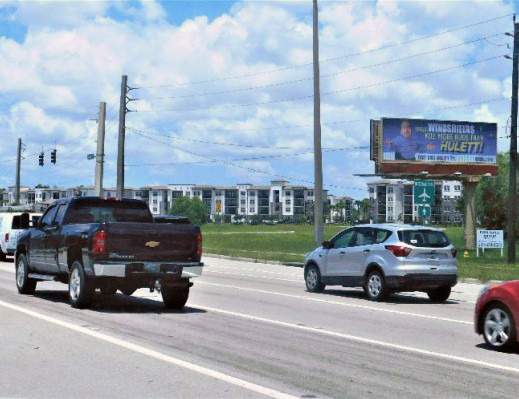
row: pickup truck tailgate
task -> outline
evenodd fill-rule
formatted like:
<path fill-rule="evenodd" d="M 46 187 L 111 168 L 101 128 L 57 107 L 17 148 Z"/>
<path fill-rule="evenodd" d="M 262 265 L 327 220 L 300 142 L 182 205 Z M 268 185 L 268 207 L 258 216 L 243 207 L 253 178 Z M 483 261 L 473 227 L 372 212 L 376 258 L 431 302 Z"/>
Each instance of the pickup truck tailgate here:
<path fill-rule="evenodd" d="M 200 231 L 198 227 L 191 225 L 179 225 L 155 223 L 106 223 L 106 237 L 107 255 L 110 260 L 145 261 L 181 261 L 185 262 L 198 261 L 197 257 L 198 237 Z"/>

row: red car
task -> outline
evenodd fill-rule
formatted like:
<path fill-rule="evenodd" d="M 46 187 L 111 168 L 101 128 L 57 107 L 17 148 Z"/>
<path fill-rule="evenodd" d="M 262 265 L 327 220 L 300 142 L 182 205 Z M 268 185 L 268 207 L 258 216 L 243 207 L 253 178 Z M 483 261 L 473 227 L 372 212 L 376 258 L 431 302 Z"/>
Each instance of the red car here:
<path fill-rule="evenodd" d="M 493 349 L 503 350 L 509 347 L 518 341 L 519 321 L 519 280 L 509 281 L 499 285 L 485 287 L 478 296 L 475 312 L 475 329 L 477 334 L 483 334 L 486 343 Z"/>

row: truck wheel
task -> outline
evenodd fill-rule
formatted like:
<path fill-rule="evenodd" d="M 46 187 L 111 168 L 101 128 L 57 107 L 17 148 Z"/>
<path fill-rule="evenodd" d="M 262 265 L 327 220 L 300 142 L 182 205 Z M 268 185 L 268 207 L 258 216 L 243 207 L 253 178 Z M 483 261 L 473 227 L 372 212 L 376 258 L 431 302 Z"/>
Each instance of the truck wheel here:
<path fill-rule="evenodd" d="M 87 277 L 84 271 L 83 266 L 80 261 L 74 261 L 71 267 L 69 281 L 69 297 L 70 303 L 73 308 L 87 308 L 92 304 L 95 292 L 95 288 L 92 282 Z"/>
<path fill-rule="evenodd" d="M 185 305 L 187 301 L 189 294 L 189 287 L 162 287 L 162 297 L 166 308 L 169 309 L 181 310 Z"/>
<path fill-rule="evenodd" d="M 17 260 L 16 269 L 16 283 L 18 291 L 21 294 L 29 295 L 33 294 L 36 288 L 37 281 L 28 277 L 29 271 L 27 260 L 25 254 L 20 254 Z"/>
<path fill-rule="evenodd" d="M 124 287 L 119 289 L 124 295 L 131 296 L 136 290 L 136 288 L 134 288 Z"/>
<path fill-rule="evenodd" d="M 105 286 L 100 288 L 102 295 L 108 296 L 112 296 L 116 294 L 117 290 L 117 287 L 115 286 Z"/>

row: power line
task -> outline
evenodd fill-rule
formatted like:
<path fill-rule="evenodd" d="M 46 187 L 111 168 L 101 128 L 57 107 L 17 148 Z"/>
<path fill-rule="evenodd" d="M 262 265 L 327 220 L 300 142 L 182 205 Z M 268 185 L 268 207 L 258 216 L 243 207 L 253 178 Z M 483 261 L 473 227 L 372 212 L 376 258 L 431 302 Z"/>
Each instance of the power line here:
<path fill-rule="evenodd" d="M 347 58 L 381 50 L 392 48 L 446 34 L 491 22 L 509 17 L 513 15 L 512 13 L 501 16 L 480 21 L 467 25 L 455 28 L 437 33 L 419 37 L 411 40 L 399 42 L 353 53 L 320 61 L 320 64 Z M 163 85 L 135 87 L 135 89 L 157 88 L 182 86 L 199 84 L 216 82 L 248 77 L 294 69 L 306 67 L 313 65 L 313 63 L 305 63 L 271 70 L 240 75 L 222 78 L 218 78 L 185 83 L 167 84 Z"/>
<path fill-rule="evenodd" d="M 148 130 L 137 129 L 130 127 L 126 127 L 127 130 L 144 133 L 151 135 L 169 138 L 177 140 L 199 143 L 215 145 L 227 146 L 238 147 L 250 148 L 261 149 L 272 149 L 289 150 L 293 150 L 293 147 L 275 146 L 264 146 L 241 144 L 221 142 L 216 142 L 200 140 L 184 138 L 179 136 L 156 133 L 152 132 Z M 312 147 L 303 147 L 306 148 L 314 148 Z M 324 150 L 327 147 L 323 147 Z M 334 149 L 333 147 L 329 149 Z"/>
<path fill-rule="evenodd" d="M 234 162 L 249 161 L 269 159 L 298 156 L 301 155 L 313 154 L 313 151 L 307 151 L 303 152 L 288 154 L 283 154 L 263 156 L 248 158 L 232 159 L 228 162 Z M 133 164 L 125 164 L 125 166 L 133 167 L 138 166 L 149 166 L 172 165 L 177 165 L 200 164 L 204 163 L 221 162 L 219 161 L 199 161 L 197 162 L 177 162 L 155 163 Z M 360 146 L 344 148 L 331 148 L 323 149 L 323 151 L 329 152 L 333 152 L 351 150 L 366 149 L 370 148 L 369 144 L 368 146 Z"/>
<path fill-rule="evenodd" d="M 454 48 L 484 40 L 488 38 L 504 34 L 505 33 L 498 33 L 489 36 L 468 41 L 454 45 L 437 49 L 414 54 L 412 55 L 386 61 L 354 68 L 342 70 L 341 71 L 322 75 L 319 77 L 326 78 L 336 76 L 343 74 L 376 67 L 410 59 L 443 51 Z M 305 78 L 266 85 L 249 87 L 245 88 L 197 94 L 192 94 L 176 96 L 157 97 L 138 99 L 138 101 L 156 100 L 179 99 L 204 96 L 228 94 L 241 92 L 269 88 L 308 81 L 312 81 L 313 77 L 308 78 Z"/>
<path fill-rule="evenodd" d="M 314 184 L 316 183 L 307 180 L 295 178 L 287 176 L 274 174 L 264 171 L 239 165 L 233 164 L 232 162 L 224 160 L 220 160 L 212 157 L 196 153 L 192 151 L 181 148 L 158 140 L 140 133 L 134 133 L 163 145 L 165 145 L 183 152 L 203 158 L 208 159 L 212 161 L 217 163 L 221 163 L 229 166 L 246 170 L 253 172 L 267 175 L 288 180 L 304 182 L 310 184 Z M 361 189 L 353 187 L 347 187 L 335 185 L 328 184 L 327 186 L 336 188 L 366 191 L 365 189 Z"/>
<path fill-rule="evenodd" d="M 406 80 L 417 78 L 461 68 L 472 65 L 504 57 L 504 53 L 496 56 L 463 64 L 423 73 L 417 74 L 410 76 L 375 83 L 367 85 L 321 93 L 321 97 L 327 95 L 336 94 L 356 90 L 370 88 L 392 83 L 400 82 Z M 138 113 L 159 112 L 179 112 L 196 111 L 214 109 L 226 109 L 251 106 L 260 105 L 264 105 L 285 102 L 295 101 L 313 98 L 313 94 L 304 96 L 285 99 L 262 102 L 243 104 L 226 105 L 197 108 L 177 109 L 168 109 L 133 111 Z"/>

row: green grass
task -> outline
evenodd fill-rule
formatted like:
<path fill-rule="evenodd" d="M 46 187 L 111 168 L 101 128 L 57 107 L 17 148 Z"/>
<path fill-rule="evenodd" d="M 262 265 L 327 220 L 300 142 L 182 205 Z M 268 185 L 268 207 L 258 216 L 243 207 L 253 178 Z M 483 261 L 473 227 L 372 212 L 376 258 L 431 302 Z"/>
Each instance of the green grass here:
<path fill-rule="evenodd" d="M 203 226 L 203 238 L 204 254 L 218 254 L 236 257 L 250 258 L 260 261 L 273 261 L 303 263 L 304 255 L 316 247 L 313 225 L 255 225 L 208 224 Z M 445 230 L 451 241 L 459 250 L 458 255 L 458 262 L 459 274 L 461 278 L 474 278 L 482 281 L 519 279 L 519 264 L 513 265 L 508 265 L 506 255 L 506 246 L 504 250 L 504 257 L 500 256 L 500 250 L 486 250 L 484 255 L 480 249 L 480 257 L 476 257 L 476 251 L 468 251 L 468 257 L 464 257 L 464 233 L 462 227 L 450 227 Z M 326 225 L 324 235 L 327 240 L 347 226 Z"/>

